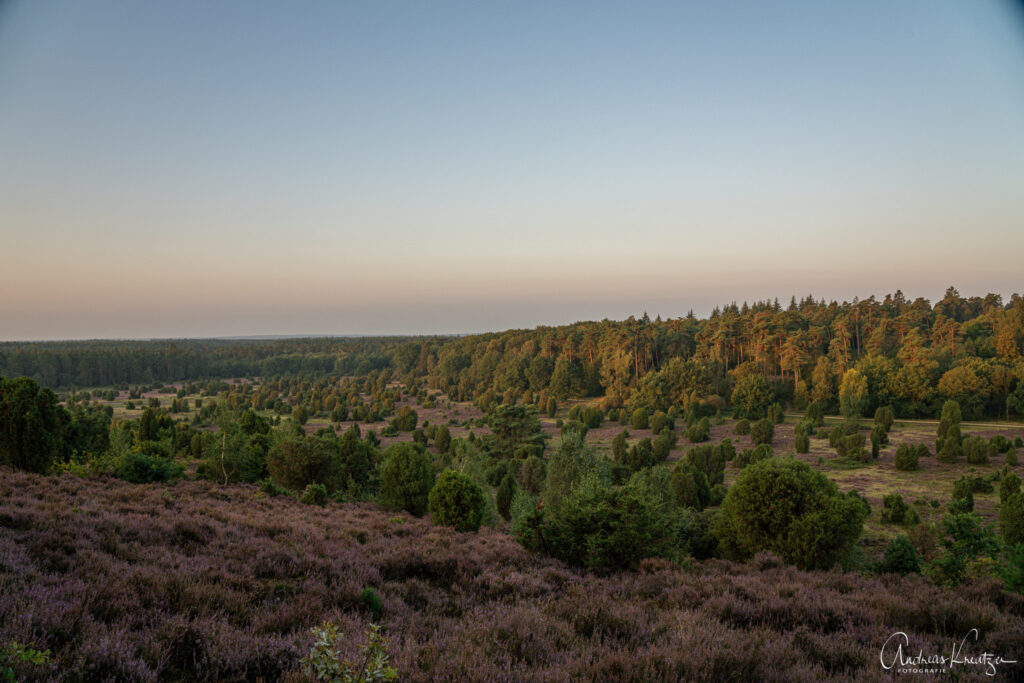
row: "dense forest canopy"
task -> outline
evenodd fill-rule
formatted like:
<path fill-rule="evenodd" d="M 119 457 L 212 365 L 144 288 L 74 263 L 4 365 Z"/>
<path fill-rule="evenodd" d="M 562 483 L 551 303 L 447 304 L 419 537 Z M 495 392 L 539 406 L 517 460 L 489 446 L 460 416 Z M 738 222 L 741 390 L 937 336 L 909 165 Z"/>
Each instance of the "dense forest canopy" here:
<path fill-rule="evenodd" d="M 205 340 L 0 343 L 0 376 L 30 376 L 45 387 L 64 388 L 206 378 L 289 376 L 359 376 L 386 369 L 410 383 L 425 384 L 458 400 L 475 400 L 484 408 L 545 394 L 556 399 L 603 396 L 606 407 L 630 406 L 655 410 L 692 405 L 711 411 L 740 403 L 756 411 L 776 401 L 800 408 L 819 400 L 835 412 L 845 395 L 864 415 L 881 406 L 892 406 L 899 417 L 935 417 L 946 399 L 959 400 L 967 419 L 1024 414 L 1024 299 L 1016 293 L 1005 303 L 1000 295 L 963 297 L 951 286 L 940 301 L 909 300 L 900 293 L 840 303 L 806 297 L 783 305 L 776 300 L 716 308 L 707 319 L 688 316 L 670 319 L 642 317 L 454 337 L 305 338 L 251 341 Z"/>

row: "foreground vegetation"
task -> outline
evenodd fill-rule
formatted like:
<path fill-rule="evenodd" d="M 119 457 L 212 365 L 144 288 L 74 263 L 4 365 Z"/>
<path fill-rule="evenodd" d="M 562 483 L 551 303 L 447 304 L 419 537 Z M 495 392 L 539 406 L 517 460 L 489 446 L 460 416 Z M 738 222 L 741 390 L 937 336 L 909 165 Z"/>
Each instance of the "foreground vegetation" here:
<path fill-rule="evenodd" d="M 1024 600 L 991 581 L 976 581 L 956 591 L 940 589 L 922 577 L 797 570 L 764 553 L 745 565 L 715 559 L 685 568 L 651 559 L 634 572 L 600 577 L 524 551 L 508 535 L 485 528 L 472 535 L 364 504 L 304 505 L 290 497 L 268 497 L 251 485 L 222 486 L 200 481 L 146 485 L 0 472 L 0 637 L 50 650 L 48 665 L 24 664 L 24 676 L 65 680 L 280 680 L 304 680 L 299 662 L 315 643 L 309 629 L 328 619 L 350 637 L 340 640 L 342 658 L 359 659 L 360 635 L 374 618 L 382 625 L 391 664 L 403 680 L 669 680 L 882 680 L 878 650 L 892 631 L 907 631 L 913 651 L 944 652 L 970 628 L 981 629 L 981 641 L 969 650 L 1013 654 L 1024 638 Z M 963 667 L 966 678 L 986 678 L 976 667 Z"/>

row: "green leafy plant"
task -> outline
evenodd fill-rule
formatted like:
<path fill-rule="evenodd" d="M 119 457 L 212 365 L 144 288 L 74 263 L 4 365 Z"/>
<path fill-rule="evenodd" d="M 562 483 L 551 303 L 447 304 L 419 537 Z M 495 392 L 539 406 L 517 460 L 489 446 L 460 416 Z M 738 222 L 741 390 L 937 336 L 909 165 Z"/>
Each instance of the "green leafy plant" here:
<path fill-rule="evenodd" d="M 22 663 L 38 666 L 44 666 L 50 662 L 50 650 L 42 651 L 24 646 L 15 641 L 11 641 L 0 649 L 0 681 L 17 681 L 15 666 Z"/>
<path fill-rule="evenodd" d="M 337 643 L 341 635 L 334 623 L 326 622 L 321 626 L 310 631 L 317 637 L 308 655 L 300 661 L 306 673 L 319 681 L 326 681 L 330 683 L 368 683 L 376 681 L 392 681 L 397 679 L 397 671 L 388 665 L 389 657 L 386 651 L 386 641 L 377 624 L 372 624 L 366 633 L 367 643 L 362 647 L 363 659 L 358 663 L 342 661 L 337 649 Z"/>
<path fill-rule="evenodd" d="M 328 501 L 328 493 L 326 487 L 322 484 L 311 483 L 307 485 L 300 499 L 304 504 L 324 506 Z"/>

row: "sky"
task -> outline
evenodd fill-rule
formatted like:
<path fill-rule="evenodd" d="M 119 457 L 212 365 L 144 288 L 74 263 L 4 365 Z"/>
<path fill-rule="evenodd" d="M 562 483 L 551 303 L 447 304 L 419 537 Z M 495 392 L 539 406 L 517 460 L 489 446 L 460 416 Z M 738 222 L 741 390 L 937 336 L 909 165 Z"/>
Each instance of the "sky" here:
<path fill-rule="evenodd" d="M 936 300 L 950 284 L 966 295 L 1024 292 L 1024 13 L 1019 2 L 940 0 L 833 2 L 324 2 L 0 0 L 0 340 L 233 336 L 268 334 L 423 334 L 486 331 L 635 315 L 707 315 L 715 305 L 810 294 L 839 301 L 896 291 Z"/>

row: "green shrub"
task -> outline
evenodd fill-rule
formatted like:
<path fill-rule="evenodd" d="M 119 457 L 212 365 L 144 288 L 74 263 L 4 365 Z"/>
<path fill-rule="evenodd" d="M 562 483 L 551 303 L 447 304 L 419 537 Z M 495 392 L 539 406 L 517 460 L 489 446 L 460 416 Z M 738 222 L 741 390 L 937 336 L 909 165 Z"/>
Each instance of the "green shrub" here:
<path fill-rule="evenodd" d="M 733 461 L 734 466 L 741 469 L 760 461 L 773 457 L 774 453 L 772 447 L 766 444 L 761 444 L 752 449 L 745 449 L 736 456 Z"/>
<path fill-rule="evenodd" d="M 548 417 L 555 418 L 557 411 L 557 400 L 553 397 L 549 397 L 546 402 L 545 407 L 545 412 Z"/>
<path fill-rule="evenodd" d="M 725 437 L 716 447 L 720 451 L 722 460 L 726 462 L 732 461 L 736 454 L 736 450 L 730 438 Z"/>
<path fill-rule="evenodd" d="M 664 429 L 653 442 L 653 458 L 656 463 L 664 462 L 668 457 L 675 444 L 674 433 Z"/>
<path fill-rule="evenodd" d="M 976 436 L 968 436 L 962 440 L 961 448 L 966 460 L 970 464 L 984 464 L 988 463 L 988 445 L 984 439 Z"/>
<path fill-rule="evenodd" d="M 416 428 L 418 421 L 418 416 L 415 410 L 408 406 L 402 406 L 397 412 L 394 418 L 390 421 L 390 425 L 399 431 L 411 432 Z"/>
<path fill-rule="evenodd" d="M 600 571 L 618 570 L 633 567 L 644 557 L 674 557 L 682 550 L 682 514 L 674 504 L 674 494 L 663 467 L 636 472 L 624 486 L 611 486 L 595 471 L 587 472 L 560 506 L 546 519 L 545 534 L 555 556 L 569 563 Z"/>
<path fill-rule="evenodd" d="M 866 441 L 865 436 L 861 433 L 855 433 L 851 434 L 847 434 L 840 439 L 836 449 L 840 456 L 849 458 L 863 462 L 867 461 L 869 457 L 869 453 L 865 448 Z"/>
<path fill-rule="evenodd" d="M 680 459 L 672 469 L 671 478 L 672 487 L 675 493 L 677 506 L 684 509 L 691 508 L 701 511 L 710 503 L 710 488 L 705 473 L 694 468 L 692 464 L 684 459 Z"/>
<path fill-rule="evenodd" d="M 130 452 L 119 458 L 114 470 L 114 474 L 117 478 L 134 483 L 143 483 L 164 482 L 179 478 L 183 475 L 184 469 L 180 464 L 170 459 L 161 456 Z"/>
<path fill-rule="evenodd" d="M 1006 546 L 1004 550 L 1004 560 L 1000 575 L 1004 582 L 1005 589 L 1010 592 L 1017 593 L 1024 593 L 1024 544 L 1017 544 L 1010 546 Z"/>
<path fill-rule="evenodd" d="M 952 505 L 960 512 L 969 512 L 974 509 L 974 493 L 991 493 L 995 491 L 991 481 L 987 479 L 977 476 L 965 475 L 954 482 L 953 499 Z"/>
<path fill-rule="evenodd" d="M 577 435 L 582 439 L 585 439 L 588 432 L 589 428 L 586 424 L 578 420 L 570 420 L 563 423 L 560 428 L 560 432 L 563 437 L 569 433 L 573 433 Z"/>
<path fill-rule="evenodd" d="M 999 513 L 999 530 L 1004 542 L 1009 545 L 1024 543 L 1024 493 L 1018 492 L 1009 496 L 1001 503 Z"/>
<path fill-rule="evenodd" d="M 709 502 L 709 507 L 719 507 L 723 503 L 728 491 L 728 490 L 723 483 L 718 483 L 711 487 L 711 494 Z"/>
<path fill-rule="evenodd" d="M 1018 455 L 1016 451 L 1012 449 L 1007 452 L 1005 462 L 1006 465 L 1014 466 L 1015 467 L 1019 465 Z"/>
<path fill-rule="evenodd" d="M 940 424 L 940 435 L 936 443 L 936 450 L 937 458 L 942 462 L 951 463 L 955 463 L 962 454 L 962 439 L 959 421 L 942 428 L 942 424 Z"/>
<path fill-rule="evenodd" d="M 802 421 L 796 425 L 794 432 L 794 448 L 797 453 L 805 454 L 809 452 L 810 444 L 809 432 L 812 427 L 808 422 Z"/>
<path fill-rule="evenodd" d="M 726 495 L 717 527 L 721 548 L 726 555 L 735 559 L 747 559 L 762 550 L 768 550 L 780 556 L 785 561 L 805 569 L 830 567 L 852 550 L 870 509 L 860 497 L 841 493 L 832 481 L 803 462 L 790 458 L 769 458 L 744 469 Z"/>
<path fill-rule="evenodd" d="M 887 406 L 882 407 L 878 407 L 875 412 L 874 419 L 875 424 L 879 426 L 887 433 L 890 431 L 894 422 L 894 414 L 892 408 Z"/>
<path fill-rule="evenodd" d="M 504 476 L 499 485 L 496 493 L 495 500 L 498 513 L 506 520 L 510 519 L 510 509 L 512 500 L 516 492 L 515 479 L 510 471 Z"/>
<path fill-rule="evenodd" d="M 1011 495 L 1021 492 L 1021 479 L 1014 473 L 1008 472 L 1001 478 L 999 493 L 1001 503 L 1008 499 Z"/>
<path fill-rule="evenodd" d="M 644 438 L 635 444 L 628 452 L 624 464 L 634 471 L 657 464 L 654 453 L 653 444 L 650 438 Z"/>
<path fill-rule="evenodd" d="M 438 478 L 429 494 L 428 508 L 435 524 L 454 527 L 457 531 L 478 531 L 486 509 L 486 500 L 480 487 L 468 475 L 452 470 L 446 470 Z"/>
<path fill-rule="evenodd" d="M 383 604 L 381 599 L 373 588 L 367 587 L 359 594 L 359 600 L 364 606 L 368 608 L 374 621 L 379 621 L 383 610 Z"/>
<path fill-rule="evenodd" d="M 991 449 L 1000 454 L 1005 453 L 1012 447 L 1012 442 L 1003 435 L 1000 434 L 992 437 L 989 441 L 989 445 Z"/>
<path fill-rule="evenodd" d="M 900 444 L 897 449 L 894 459 L 894 465 L 897 470 L 908 471 L 912 471 L 918 469 L 919 464 L 918 460 L 917 449 L 907 444 Z"/>
<path fill-rule="evenodd" d="M 907 536 L 901 534 L 890 541 L 885 549 L 883 559 L 878 568 L 879 573 L 896 573 L 901 574 L 920 573 L 921 569 L 919 558 L 912 542 Z"/>
<path fill-rule="evenodd" d="M 708 445 L 692 447 L 683 459 L 698 470 L 704 473 L 709 484 L 713 486 L 724 481 L 725 464 L 728 452 L 725 442 L 715 446 Z M 731 450 L 731 441 L 727 447 Z"/>
<path fill-rule="evenodd" d="M 702 511 L 691 510 L 688 514 L 688 521 L 686 527 L 686 536 L 688 549 L 693 558 L 700 560 L 717 556 L 718 546 L 718 539 L 714 532 L 716 519 L 719 513 L 717 509 L 707 509 Z"/>
<path fill-rule="evenodd" d="M 519 468 L 516 476 L 519 489 L 523 490 L 529 494 L 534 495 L 538 495 L 541 491 L 543 487 L 546 474 L 546 466 L 544 460 L 534 454 L 526 459 Z"/>
<path fill-rule="evenodd" d="M 664 412 L 658 411 L 651 418 L 649 423 L 651 429 L 654 434 L 659 434 L 664 430 L 674 431 L 675 427 L 674 420 Z"/>
<path fill-rule="evenodd" d="M 630 423 L 631 427 L 635 430 L 639 430 L 648 429 L 649 425 L 649 416 L 648 411 L 644 408 L 637 408 L 632 413 Z"/>
<path fill-rule="evenodd" d="M 816 400 L 810 403 L 807 407 L 805 414 L 805 419 L 809 421 L 814 427 L 822 427 L 824 424 L 824 417 L 826 410 L 825 402 Z"/>
<path fill-rule="evenodd" d="M 735 434 L 741 436 L 745 435 L 750 434 L 751 430 L 751 425 L 748 419 L 741 419 L 736 423 L 735 430 Z"/>
<path fill-rule="evenodd" d="M 324 506 L 328 501 L 328 493 L 326 487 L 322 484 L 312 483 L 307 485 L 300 498 L 300 501 L 305 504 Z"/>
<path fill-rule="evenodd" d="M 395 510 L 404 510 L 421 517 L 427 510 L 429 494 L 434 482 L 434 477 L 429 456 L 422 450 L 409 443 L 397 443 L 387 449 L 380 473 L 378 501 L 384 507 Z"/>
<path fill-rule="evenodd" d="M 16 670 L 26 666 L 37 667 L 44 667 L 50 664 L 51 650 L 42 651 L 22 645 L 16 641 L 11 641 L 0 647 L 0 680 L 13 682 L 18 680 Z M 41 672 L 34 672 L 40 675 Z"/>
<path fill-rule="evenodd" d="M 879 424 L 875 424 L 872 428 L 870 435 L 871 449 L 871 454 L 872 458 L 877 459 L 879 456 L 880 448 L 888 443 L 888 435 L 884 428 Z"/>
<path fill-rule="evenodd" d="M 685 435 L 688 440 L 693 443 L 703 442 L 708 440 L 710 435 L 710 420 L 705 416 L 686 429 Z"/>
<path fill-rule="evenodd" d="M 756 422 L 751 428 L 751 437 L 754 445 L 771 444 L 774 437 L 774 424 L 770 419 L 764 418 Z"/>
<path fill-rule="evenodd" d="M 280 487 L 270 478 L 266 478 L 259 482 L 259 491 L 265 495 L 271 497 L 287 494 L 287 490 Z"/>
<path fill-rule="evenodd" d="M 893 493 L 883 497 L 883 507 L 880 515 L 881 521 L 886 523 L 899 524 L 910 526 L 914 525 L 920 522 L 920 518 L 916 510 L 912 507 L 906 504 L 899 493 Z"/>
<path fill-rule="evenodd" d="M 966 478 L 961 478 L 954 482 L 954 487 L 952 495 L 951 509 L 954 514 L 968 513 L 973 511 L 974 507 L 974 499 L 972 482 Z"/>
<path fill-rule="evenodd" d="M 290 490 L 300 491 L 312 483 L 323 484 L 331 494 L 340 484 L 343 472 L 343 462 L 339 455 L 337 439 L 310 436 L 286 438 L 272 447 L 267 458 L 267 469 L 276 483 Z"/>
<path fill-rule="evenodd" d="M 942 554 L 923 568 L 925 573 L 934 583 L 948 587 L 959 585 L 967 576 L 971 565 L 979 558 L 991 558 L 998 555 L 1000 544 L 991 526 L 985 525 L 980 517 L 969 513 L 954 511 L 942 520 Z"/>
<path fill-rule="evenodd" d="M 327 621 L 320 627 L 311 630 L 316 639 L 308 655 L 300 661 L 306 674 L 319 681 L 327 681 L 331 683 L 365 683 L 396 680 L 398 676 L 396 670 L 388 666 L 389 657 L 386 651 L 386 640 L 380 631 L 379 625 L 373 624 L 367 632 L 367 642 L 362 648 L 363 656 L 358 664 L 341 660 L 338 650 L 338 643 L 341 636 L 335 626 Z"/>

